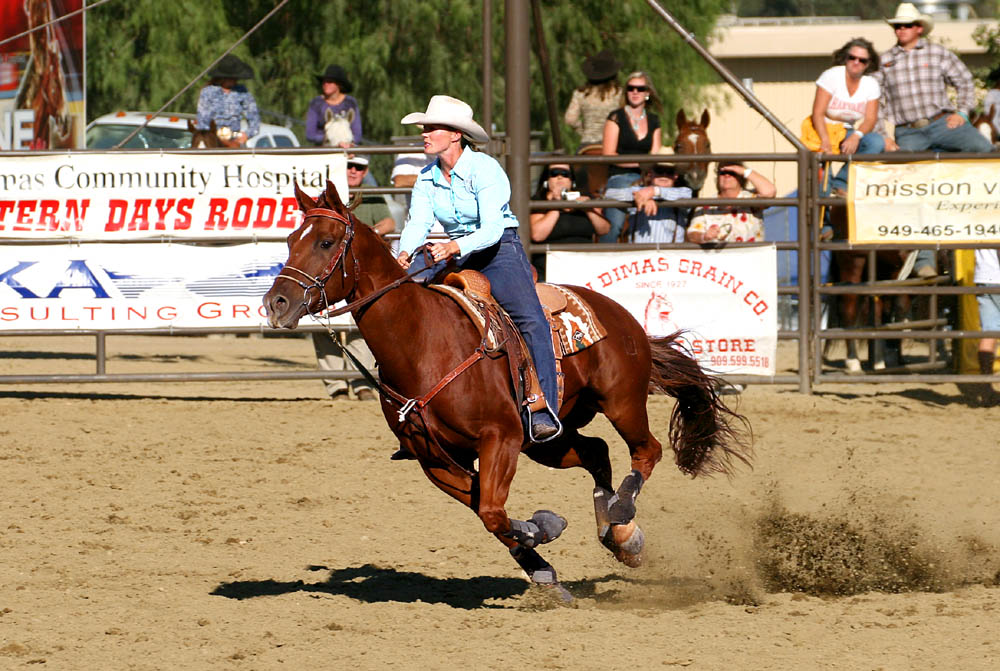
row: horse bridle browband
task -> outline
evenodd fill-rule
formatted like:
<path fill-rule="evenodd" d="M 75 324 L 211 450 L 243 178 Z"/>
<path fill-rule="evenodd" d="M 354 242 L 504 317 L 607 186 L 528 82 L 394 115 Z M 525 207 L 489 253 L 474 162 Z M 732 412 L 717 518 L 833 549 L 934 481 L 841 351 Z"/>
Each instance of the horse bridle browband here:
<path fill-rule="evenodd" d="M 300 269 L 290 266 L 286 264 L 279 273 L 276 279 L 283 277 L 297 284 L 304 289 L 303 305 L 308 306 L 309 302 L 309 291 L 315 289 L 319 291 L 323 299 L 322 309 L 328 308 L 329 304 L 326 298 L 325 285 L 333 274 L 337 266 L 342 262 L 353 239 L 355 230 L 350 216 L 345 216 L 331 209 L 318 207 L 307 210 L 304 215 L 303 224 L 310 218 L 317 217 L 328 217 L 341 222 L 345 224 L 346 231 L 337 249 L 319 275 L 313 276 Z M 287 274 L 286 271 L 292 271 L 307 279 L 309 283 L 304 282 L 297 277 Z M 347 278 L 346 263 L 343 268 L 343 277 Z"/>

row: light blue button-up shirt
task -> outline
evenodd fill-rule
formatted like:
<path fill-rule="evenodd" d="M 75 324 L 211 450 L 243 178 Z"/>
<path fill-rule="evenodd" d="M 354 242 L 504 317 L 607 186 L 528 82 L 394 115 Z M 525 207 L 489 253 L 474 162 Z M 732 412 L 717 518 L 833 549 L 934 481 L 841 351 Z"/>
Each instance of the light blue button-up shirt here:
<path fill-rule="evenodd" d="M 499 240 L 505 228 L 518 228 L 518 222 L 509 206 L 511 192 L 508 178 L 499 163 L 489 155 L 466 148 L 452 170 L 450 183 L 445 179 L 436 160 L 421 171 L 413 188 L 408 221 L 400 237 L 400 251 L 411 255 L 415 249 L 423 244 L 435 220 L 440 222 L 448 236 L 458 244 L 461 256 L 490 247 Z"/>
<path fill-rule="evenodd" d="M 228 93 L 218 85 L 205 85 L 200 94 L 197 109 L 197 129 L 208 130 L 213 119 L 218 127 L 229 127 L 234 133 L 241 131 L 241 119 L 245 116 L 248 124 L 247 133 L 248 138 L 256 136 L 259 132 L 261 119 L 256 102 L 252 94 L 242 85 L 237 85 Z"/>

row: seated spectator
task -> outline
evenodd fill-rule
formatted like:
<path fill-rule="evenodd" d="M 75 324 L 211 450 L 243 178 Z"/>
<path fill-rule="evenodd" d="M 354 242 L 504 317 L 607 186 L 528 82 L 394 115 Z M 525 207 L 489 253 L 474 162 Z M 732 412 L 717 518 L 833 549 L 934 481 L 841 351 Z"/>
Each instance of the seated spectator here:
<path fill-rule="evenodd" d="M 356 369 L 332 341 L 330 337 L 337 337 L 342 346 L 347 348 L 369 371 L 374 369 L 375 359 L 360 333 L 353 331 L 330 334 L 323 332 L 312 332 L 312 338 L 319 366 L 322 370 L 343 371 Z M 374 229 L 382 237 L 394 231 L 395 225 L 383 196 L 365 196 L 353 211 L 358 220 Z M 345 380 L 327 379 L 323 381 L 328 394 L 333 398 L 350 397 L 360 400 L 372 400 L 377 397 L 367 379 L 360 378 L 349 382 Z M 348 189 L 355 189 L 361 186 L 369 167 L 368 158 L 353 155 L 348 160 Z"/>
<path fill-rule="evenodd" d="M 621 242 L 652 243 L 661 242 L 666 243 L 683 242 L 685 238 L 685 228 L 687 224 L 687 208 L 678 208 L 665 203 L 658 203 L 657 200 L 672 200 L 692 198 L 691 188 L 675 186 L 678 176 L 676 166 L 669 163 L 658 163 L 645 171 L 641 184 L 606 190 L 605 198 L 619 200 L 633 200 L 637 206 L 629 210 L 628 224 L 622 234 Z"/>
<path fill-rule="evenodd" d="M 885 139 L 876 129 L 881 91 L 878 82 L 869 74 L 879 70 L 879 57 L 870 41 L 862 38 L 854 38 L 833 53 L 834 66 L 823 72 L 817 80 L 811 119 L 813 127 L 820 140 L 819 150 L 823 153 L 862 154 L 881 153 L 885 148 Z M 847 187 L 847 164 L 844 165 L 830 182 L 830 188 L 839 195 L 844 195 Z M 841 125 L 845 129 L 844 138 L 836 147 L 833 143 L 828 125 Z"/>
<path fill-rule="evenodd" d="M 209 130 L 214 120 L 221 143 L 230 148 L 238 148 L 244 146 L 249 138 L 258 134 L 260 127 L 260 115 L 254 96 L 242 85 L 236 82 L 241 79 L 250 79 L 254 77 L 253 69 L 233 54 L 226 54 L 209 73 L 210 83 L 201 90 L 198 101 L 196 127 L 201 130 Z M 242 122 L 245 117 L 247 125 L 246 131 L 242 131 Z"/>
<path fill-rule="evenodd" d="M 623 90 L 617 79 L 617 75 L 622 65 L 608 50 L 604 50 L 595 55 L 587 57 L 582 66 L 583 73 L 587 78 L 587 83 L 575 89 L 565 113 L 564 120 L 580 137 L 580 149 L 590 145 L 600 145 L 603 139 L 604 124 L 610 113 L 620 106 Z"/>
<path fill-rule="evenodd" d="M 344 133 L 342 138 L 332 145 L 345 148 L 362 143 L 362 126 L 360 109 L 356 99 L 348 94 L 354 89 L 343 67 L 333 64 L 328 66 L 323 74 L 316 76 L 321 93 L 312 99 L 309 105 L 306 117 L 306 139 L 318 146 L 323 145 L 326 139 L 326 125 L 328 112 L 333 119 L 341 119 L 349 130 L 350 138 Z"/>
<path fill-rule="evenodd" d="M 634 72 L 628 77 L 622 106 L 609 115 L 604 126 L 602 145 L 602 154 L 609 155 L 642 154 L 659 153 L 662 145 L 660 122 L 657 114 L 647 110 L 647 104 L 659 109 L 660 104 L 657 94 L 648 75 L 642 72 Z M 639 163 L 617 163 L 610 166 L 607 188 L 629 187 L 641 178 Z M 626 212 L 620 209 L 609 209 L 605 215 L 610 224 L 610 230 L 600 237 L 600 242 L 616 242 L 621 234 Z"/>
<path fill-rule="evenodd" d="M 531 239 L 533 243 L 592 243 L 599 236 L 607 232 L 610 227 L 600 208 L 584 209 L 565 208 L 530 213 Z M 564 163 L 555 163 L 545 167 L 541 175 L 538 189 L 533 196 L 533 200 L 549 200 L 582 201 L 589 200 L 588 196 L 579 192 L 570 166 Z M 538 271 L 540 278 L 544 278 L 545 268 L 545 254 L 536 254 L 531 258 Z"/>
<path fill-rule="evenodd" d="M 715 205 L 696 208 L 687 231 L 687 241 L 697 243 L 736 242 L 764 241 L 763 208 L 749 205 L 743 206 Z M 717 164 L 717 189 L 719 198 L 773 198 L 777 192 L 775 186 L 763 175 L 746 167 L 740 162 L 733 161 Z M 752 185 L 756 193 L 747 189 L 747 183 Z"/>
<path fill-rule="evenodd" d="M 984 113 L 990 115 L 990 122 L 995 134 L 1000 134 L 1000 66 L 992 69 L 986 77 L 986 82 L 990 87 L 986 93 L 982 103 L 982 109 Z"/>
<path fill-rule="evenodd" d="M 436 157 L 421 153 L 408 153 L 397 155 L 390 175 L 390 179 L 393 187 L 402 188 L 411 188 L 415 185 L 417 177 L 422 169 L 434 161 Z M 410 194 L 406 194 L 402 201 L 409 210 L 410 202 Z"/>

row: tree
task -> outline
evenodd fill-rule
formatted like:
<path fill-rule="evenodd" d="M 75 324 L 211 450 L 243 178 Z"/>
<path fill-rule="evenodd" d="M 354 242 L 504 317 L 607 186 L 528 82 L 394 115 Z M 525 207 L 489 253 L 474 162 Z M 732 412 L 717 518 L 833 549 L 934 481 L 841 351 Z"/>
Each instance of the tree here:
<path fill-rule="evenodd" d="M 329 62 L 343 65 L 352 79 L 362 111 L 365 139 L 386 144 L 392 135 L 415 133 L 415 127 L 402 128 L 398 120 L 408 112 L 423 109 L 431 95 L 444 92 L 468 101 L 482 116 L 481 3 L 474 0 L 330 0 L 320 3 L 293 0 L 245 42 L 236 53 L 254 67 L 258 77 L 248 85 L 262 108 L 302 120 L 310 99 L 318 93 L 315 77 Z M 178 0 L 172 3 L 136 0 L 122 19 L 100 7 L 88 14 L 88 110 L 92 117 L 122 108 L 157 109 L 275 6 L 275 0 Z M 580 68 L 585 56 L 610 47 L 629 70 L 647 70 L 663 99 L 665 136 L 672 135 L 672 115 L 682 106 L 694 112 L 701 85 L 718 80 L 712 71 L 642 0 L 552 0 L 541 5 L 557 99 L 564 108 L 574 87 L 585 82 Z M 686 0 L 671 3 L 672 14 L 704 44 L 726 0 Z M 493 0 L 493 118 L 502 131 L 504 115 L 504 1 Z M 532 60 L 531 128 L 546 129 L 548 120 L 538 61 Z M 171 111 L 189 111 L 195 108 L 200 81 L 173 105 Z"/>

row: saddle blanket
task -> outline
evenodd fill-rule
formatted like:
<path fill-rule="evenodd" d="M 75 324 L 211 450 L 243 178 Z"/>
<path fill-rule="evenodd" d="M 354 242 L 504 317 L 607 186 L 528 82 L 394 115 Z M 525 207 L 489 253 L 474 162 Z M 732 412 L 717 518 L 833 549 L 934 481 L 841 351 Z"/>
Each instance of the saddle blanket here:
<path fill-rule="evenodd" d="M 543 307 L 561 351 L 554 352 L 558 358 L 581 351 L 606 337 L 606 331 L 588 304 L 575 292 L 564 286 L 539 283 L 536 287 Z M 485 306 L 480 307 L 481 300 L 475 292 L 471 295 L 460 288 L 445 284 L 434 284 L 429 287 L 447 295 L 457 302 L 474 322 L 481 336 L 484 334 L 486 322 L 484 312 Z M 487 346 L 491 349 L 497 349 L 503 334 L 500 325 L 493 320 L 491 331 L 487 338 Z"/>

